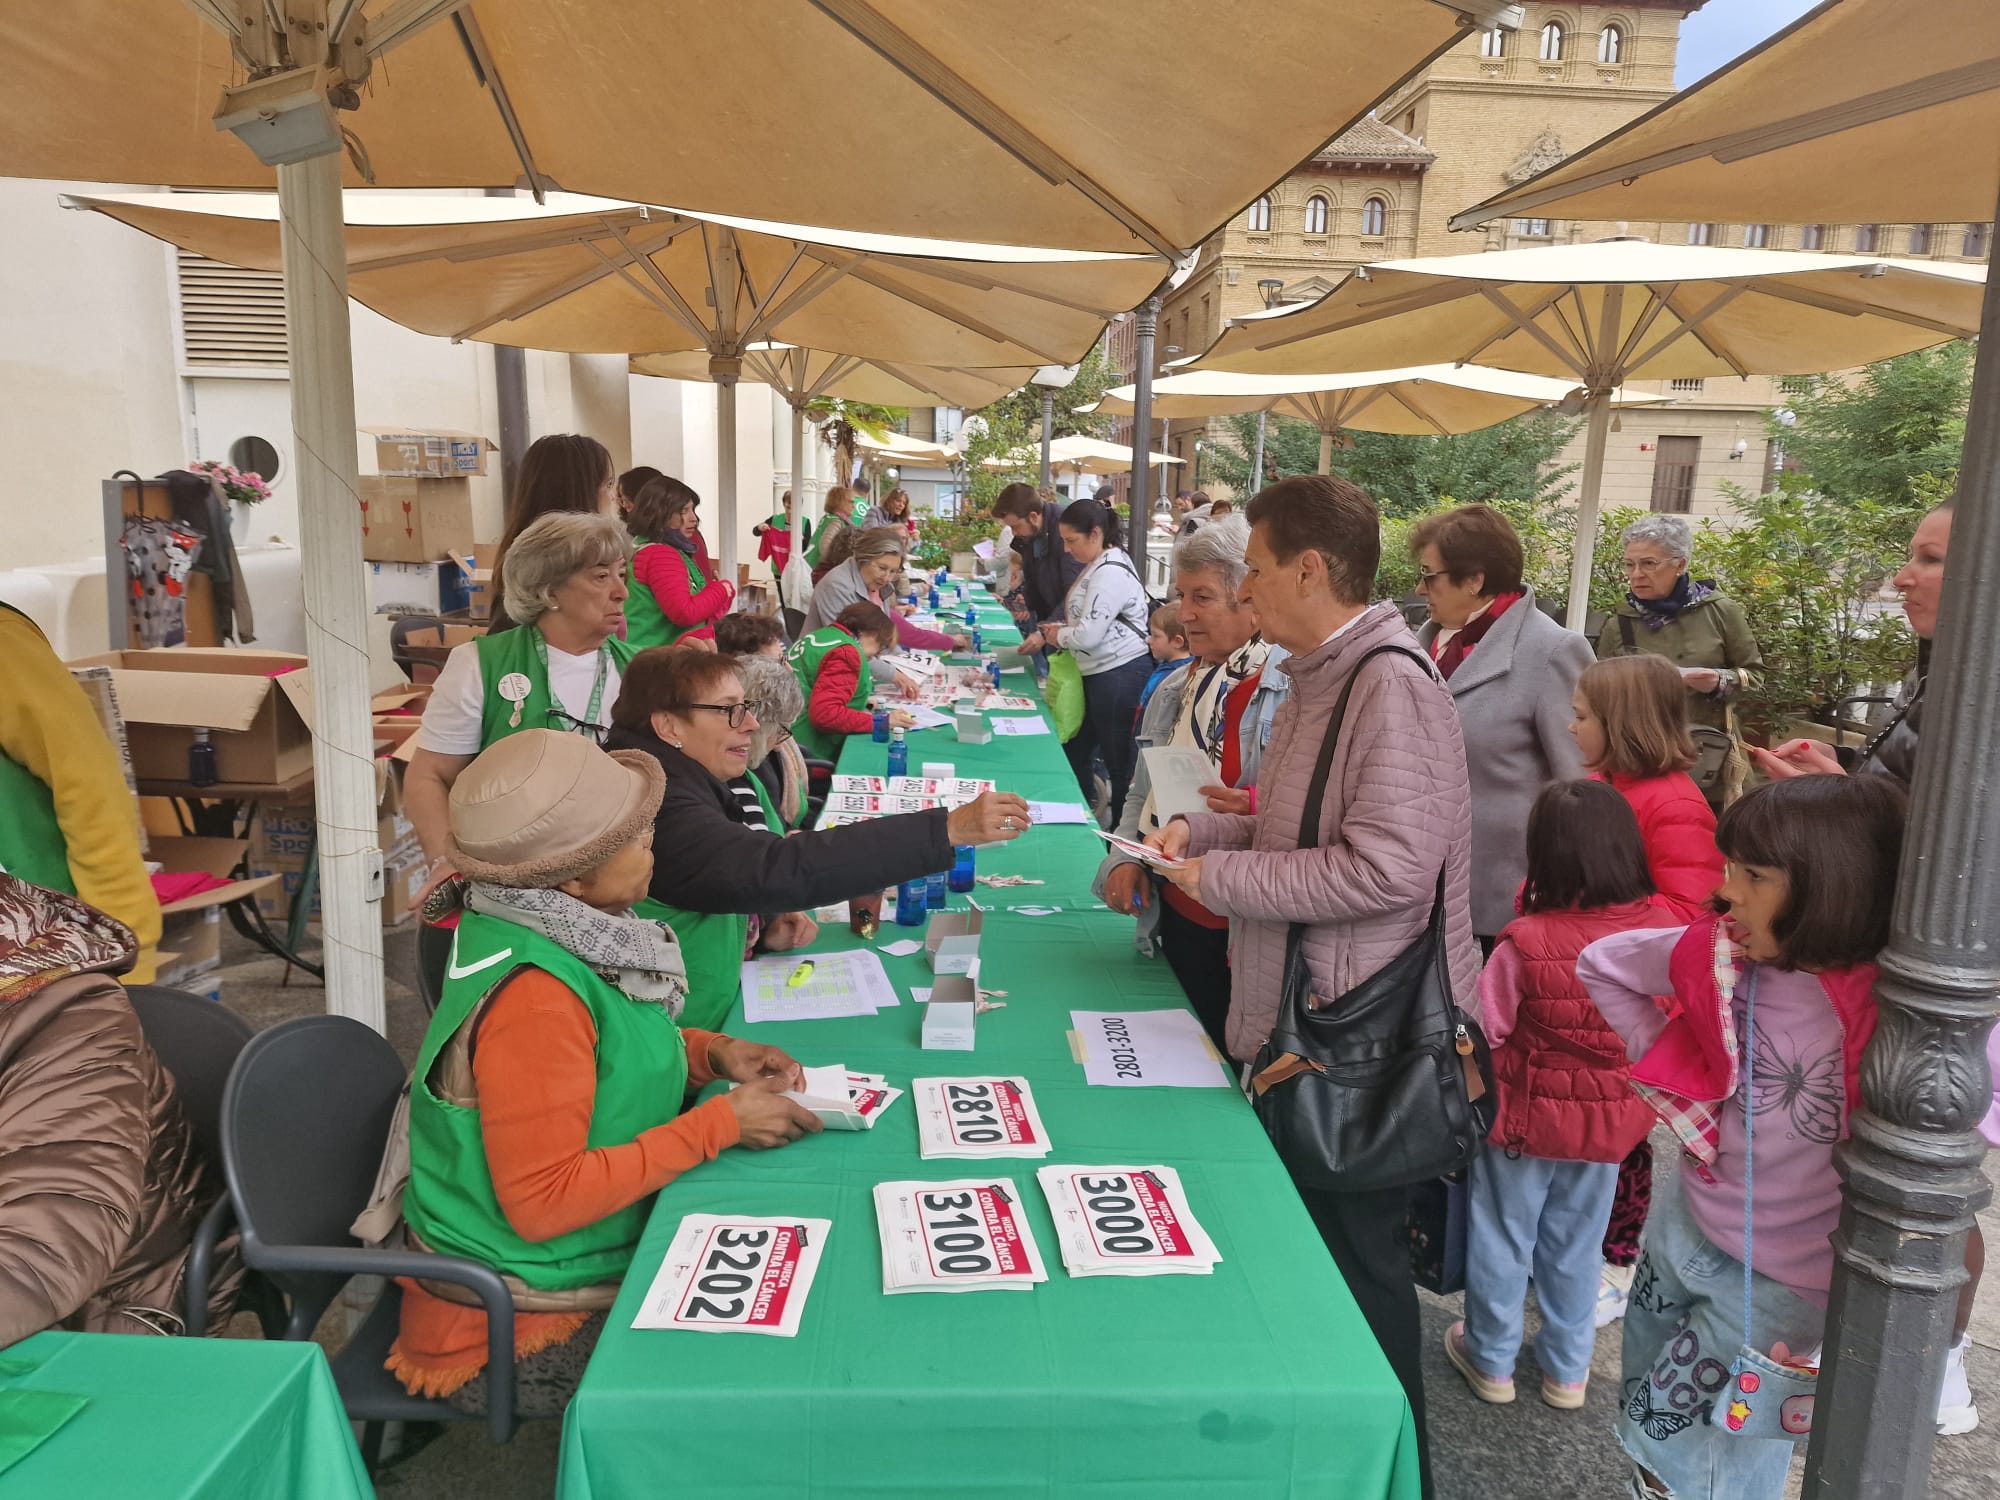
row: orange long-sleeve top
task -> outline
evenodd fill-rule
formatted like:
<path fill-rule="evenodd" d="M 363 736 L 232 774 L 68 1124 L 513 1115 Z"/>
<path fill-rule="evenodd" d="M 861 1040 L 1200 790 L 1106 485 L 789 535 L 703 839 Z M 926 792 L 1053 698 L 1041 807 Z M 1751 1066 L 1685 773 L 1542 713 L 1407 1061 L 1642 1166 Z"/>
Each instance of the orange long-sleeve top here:
<path fill-rule="evenodd" d="M 497 1201 L 517 1234 L 539 1242 L 595 1222 L 664 1187 L 680 1174 L 713 1158 L 740 1139 L 735 1114 L 720 1096 L 619 1146 L 587 1146 L 596 1082 L 596 1032 L 588 1010 L 567 986 L 544 971 L 528 968 L 508 981 L 485 1008 L 473 1057 L 484 1147 Z M 385 1365 L 414 1393 L 442 1397 L 476 1376 L 486 1363 L 486 1318 L 482 1309 L 444 1301 L 405 1279 L 399 1336 Z M 587 1314 L 526 1312 L 516 1316 L 517 1358 L 561 1342 L 575 1333 Z M 690 1087 L 712 1080 L 709 1050 L 719 1033 L 684 1029 Z"/>

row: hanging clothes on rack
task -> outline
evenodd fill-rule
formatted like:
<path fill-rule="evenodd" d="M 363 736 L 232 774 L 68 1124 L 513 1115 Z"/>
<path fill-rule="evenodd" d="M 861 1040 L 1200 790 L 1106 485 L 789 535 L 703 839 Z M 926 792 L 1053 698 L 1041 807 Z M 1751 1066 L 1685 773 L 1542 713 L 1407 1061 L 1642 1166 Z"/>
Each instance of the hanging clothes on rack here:
<path fill-rule="evenodd" d="M 216 623 L 220 638 L 246 644 L 255 640 L 253 615 L 249 593 L 237 557 L 230 526 L 229 504 L 218 482 L 209 475 L 174 469 L 159 476 L 167 486 L 174 518 L 184 526 L 199 532 L 208 540 L 194 568 L 210 576 Z"/>
<path fill-rule="evenodd" d="M 148 648 L 181 645 L 186 643 L 186 584 L 206 539 L 201 533 L 175 522 L 142 516 L 127 517 L 120 535 L 120 546 L 127 564 L 132 616 L 136 622 L 141 645 Z"/>

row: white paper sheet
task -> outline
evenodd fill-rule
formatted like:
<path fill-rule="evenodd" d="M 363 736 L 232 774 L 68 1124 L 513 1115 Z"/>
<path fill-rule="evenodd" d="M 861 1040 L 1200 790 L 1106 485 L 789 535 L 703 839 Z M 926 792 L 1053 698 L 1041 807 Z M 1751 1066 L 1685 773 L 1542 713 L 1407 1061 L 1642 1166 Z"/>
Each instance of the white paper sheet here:
<path fill-rule="evenodd" d="M 1129 859 L 1163 870 L 1177 867 L 1185 861 L 1172 858 L 1145 844 L 1099 829 L 1098 834 L 1111 848 Z"/>
<path fill-rule="evenodd" d="M 1038 825 L 1086 825 L 1094 822 L 1090 810 L 1079 804 L 1056 801 L 1039 801 L 1029 800 L 1028 805 L 1030 821 Z"/>
<path fill-rule="evenodd" d="M 695 1213 L 684 1216 L 633 1321 L 633 1328 L 756 1333 L 786 1337 L 796 1336 L 830 1226 L 830 1219 L 755 1218 Z"/>
<path fill-rule="evenodd" d="M 1153 803 L 1159 822 L 1164 823 L 1178 816 L 1208 811 L 1207 799 L 1201 795 L 1200 787 L 1219 785 L 1222 777 L 1203 752 L 1190 746 L 1167 745 L 1145 748 L 1140 753 L 1151 780 Z"/>
<path fill-rule="evenodd" d="M 878 1009 L 899 1004 L 900 999 L 875 953 L 867 948 L 799 957 L 789 954 L 770 955 L 744 964 L 741 977 L 745 1023 L 873 1015 Z M 809 963 L 811 967 L 796 985 L 791 982 L 798 970 Z"/>
<path fill-rule="evenodd" d="M 904 706 L 904 712 L 908 713 L 912 720 L 912 730 L 917 731 L 950 727 L 954 722 L 951 716 L 921 704 Z"/>
<path fill-rule="evenodd" d="M 1071 1011 L 1072 1022 L 1078 1033 L 1087 1082 L 1094 1086 L 1229 1087 L 1231 1082 L 1194 1014 L 1184 1010 Z"/>
<path fill-rule="evenodd" d="M 880 945 L 880 952 L 888 956 L 897 957 L 908 956 L 922 950 L 925 945 L 921 940 L 906 939 Z"/>
<path fill-rule="evenodd" d="M 1047 721 L 1038 714 L 1033 716 L 997 717 L 990 721 L 991 732 L 996 736 L 1021 737 L 1050 733 Z"/>

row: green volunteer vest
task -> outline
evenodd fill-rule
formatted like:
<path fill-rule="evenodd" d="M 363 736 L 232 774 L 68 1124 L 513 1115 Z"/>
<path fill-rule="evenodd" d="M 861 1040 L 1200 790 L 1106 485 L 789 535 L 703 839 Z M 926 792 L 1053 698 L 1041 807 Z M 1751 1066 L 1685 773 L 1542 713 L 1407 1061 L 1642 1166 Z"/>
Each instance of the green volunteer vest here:
<path fill-rule="evenodd" d="M 0 869 L 30 883 L 74 896 L 77 892 L 69 867 L 66 841 L 55 812 L 51 789 L 25 767 L 0 752 Z"/>
<path fill-rule="evenodd" d="M 639 581 L 633 564 L 628 562 L 627 642 L 635 651 L 655 646 L 671 645 L 696 626 L 683 627 L 676 625 L 665 615 L 651 589 Z M 686 568 L 691 598 L 709 586 L 693 557 L 677 548 L 669 548 L 680 557 Z M 646 546 L 667 545 L 647 542 Z"/>
<path fill-rule="evenodd" d="M 701 1030 L 720 1030 L 737 997 L 748 937 L 748 914 L 695 912 L 648 898 L 634 906 L 635 916 L 668 924 L 680 944 L 689 988 L 681 1024 Z M 760 781 L 751 776 L 769 830 L 781 838 L 785 831 Z"/>
<path fill-rule="evenodd" d="M 804 636 L 790 648 L 787 658 L 800 682 L 807 700 L 807 706 L 793 726 L 794 737 L 810 757 L 836 762 L 844 736 L 821 731 L 810 723 L 810 700 L 822 663 L 831 652 L 843 646 L 860 650 L 856 639 L 838 626 L 828 625 Z M 857 677 L 856 689 L 846 706 L 863 712 L 867 709 L 872 680 L 865 658 Z"/>
<path fill-rule="evenodd" d="M 554 942 L 526 928 L 493 916 L 468 911 L 461 915 L 440 1002 L 420 1048 L 410 1090 L 410 1176 L 404 1199 L 404 1215 L 425 1243 L 437 1252 L 469 1257 L 542 1290 L 564 1290 L 616 1280 L 626 1271 L 645 1225 L 652 1198 L 643 1199 L 597 1222 L 537 1244 L 513 1231 L 495 1195 L 482 1141 L 480 1111 L 446 1103 L 431 1092 L 426 1083 L 442 1049 L 482 1000 L 522 966 L 542 969 L 567 985 L 589 1011 L 597 1034 L 596 1087 L 586 1145 L 594 1149 L 628 1144 L 646 1130 L 676 1118 L 687 1086 L 687 1059 L 679 1027 L 664 1006 L 631 1000 Z"/>
<path fill-rule="evenodd" d="M 528 626 L 475 638 L 474 644 L 481 672 L 483 703 L 482 750 L 519 730 L 534 728 L 569 729 L 568 721 L 552 714 L 554 702 L 539 654 L 534 648 L 535 626 Z M 520 705 L 519 722 L 515 724 L 515 704 L 500 696 L 498 684 L 509 673 L 521 673 L 532 685 L 528 696 Z M 633 645 L 614 636 L 606 640 L 613 662 L 621 674 L 637 651 Z M 613 699 L 607 697 L 600 710 L 608 724 Z"/>

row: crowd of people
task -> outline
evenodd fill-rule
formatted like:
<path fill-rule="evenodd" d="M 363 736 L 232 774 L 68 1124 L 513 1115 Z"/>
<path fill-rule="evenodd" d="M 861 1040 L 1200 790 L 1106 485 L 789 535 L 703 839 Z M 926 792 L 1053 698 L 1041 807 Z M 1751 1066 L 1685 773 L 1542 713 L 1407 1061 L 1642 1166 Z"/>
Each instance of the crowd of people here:
<path fill-rule="evenodd" d="M 1152 865 L 1114 848 L 1095 876 L 1105 906 L 1133 918 L 1137 961 L 1164 959 L 1217 1048 L 1252 1078 L 1295 983 L 1314 1008 L 1337 1007 L 1433 927 L 1451 994 L 1490 1045 L 1491 1131 L 1469 1168 L 1465 1309 L 1443 1352 L 1481 1401 L 1511 1403 L 1532 1280 L 1540 1397 L 1560 1411 L 1583 1406 L 1599 1329 L 1622 1318 L 1620 1433 L 1637 1497 L 1780 1496 L 1793 1445 L 1786 1431 L 1731 1435 L 1717 1418 L 1746 1359 L 1780 1389 L 1809 1389 L 1824 1324 L 1841 1190 L 1832 1155 L 1857 1104 L 1923 698 L 1914 675 L 1889 726 L 1849 764 L 1810 740 L 1740 754 L 1731 706 L 1763 664 L 1740 607 L 1690 572 L 1686 523 L 1653 515 L 1620 536 L 1629 594 L 1594 642 L 1563 628 L 1524 580 L 1521 541 L 1497 510 L 1468 504 L 1413 531 L 1421 622 L 1374 596 L 1382 533 L 1371 498 L 1341 478 L 1304 475 L 1269 485 L 1243 507 L 1191 496 L 1173 536 L 1171 598 L 1150 597 L 1111 503 L 1009 484 L 990 514 L 1011 536 L 1003 593 L 1049 686 L 1080 705 L 1064 753 L 1107 826 L 1163 856 Z M 412 1073 L 398 1232 L 410 1247 L 478 1259 L 514 1289 L 519 1411 L 558 1413 L 579 1379 L 657 1193 L 727 1149 L 775 1149 L 821 1126 L 784 1093 L 802 1078 L 791 1056 L 724 1033 L 745 957 L 814 942 L 813 909 L 951 867 L 956 849 L 1018 838 L 1029 808 L 1013 794 L 814 832 L 815 785 L 848 736 L 898 721 L 894 652 L 963 649 L 965 637 L 916 625 L 903 581 L 915 542 L 908 495 L 830 490 L 818 526 L 795 539 L 782 512 L 759 530 L 803 549 L 816 581 L 801 619 L 744 614 L 701 540 L 699 495 L 657 470 L 625 473 L 588 437 L 548 436 L 529 449 L 495 568 L 495 628 L 453 651 L 436 679 L 407 774 L 406 805 L 431 865 L 422 955 L 439 999 Z M 112 982 L 159 930 L 95 854 L 118 841 L 44 746 L 3 749 L 0 767 L 44 786 L 0 832 L 0 1152 L 20 1119 L 62 1116 L 50 1077 L 101 1076 L 84 1128 L 125 1138 L 130 1170 L 54 1168 L 46 1193 L 0 1199 L 1 1238 L 69 1248 L 53 1258 L 0 1249 L 0 1346 L 42 1326 L 161 1327 L 189 1223 L 219 1192 Z M 1403 1227 L 1412 1183 L 1333 1189 L 1300 1181 L 1299 1195 L 1410 1401 L 1430 1493 L 1420 1314 Z M 390 1366 L 409 1389 L 479 1413 L 487 1400 L 485 1315 L 437 1283 L 408 1279 Z M 1924 520 L 1896 582 L 1917 635 L 1934 632 L 1952 519 L 1949 505 Z M 1207 761 L 1202 809 L 1167 813 L 1141 750 L 1174 746 Z M 1982 1249 L 1975 1233 L 1939 1424 L 1952 1431 L 1977 1421 L 1961 1358 Z M 1663 1128 L 1686 1158 L 1675 1190 L 1654 1202 L 1651 1142 Z M 740 1086 L 692 1103 L 715 1078 Z"/>

